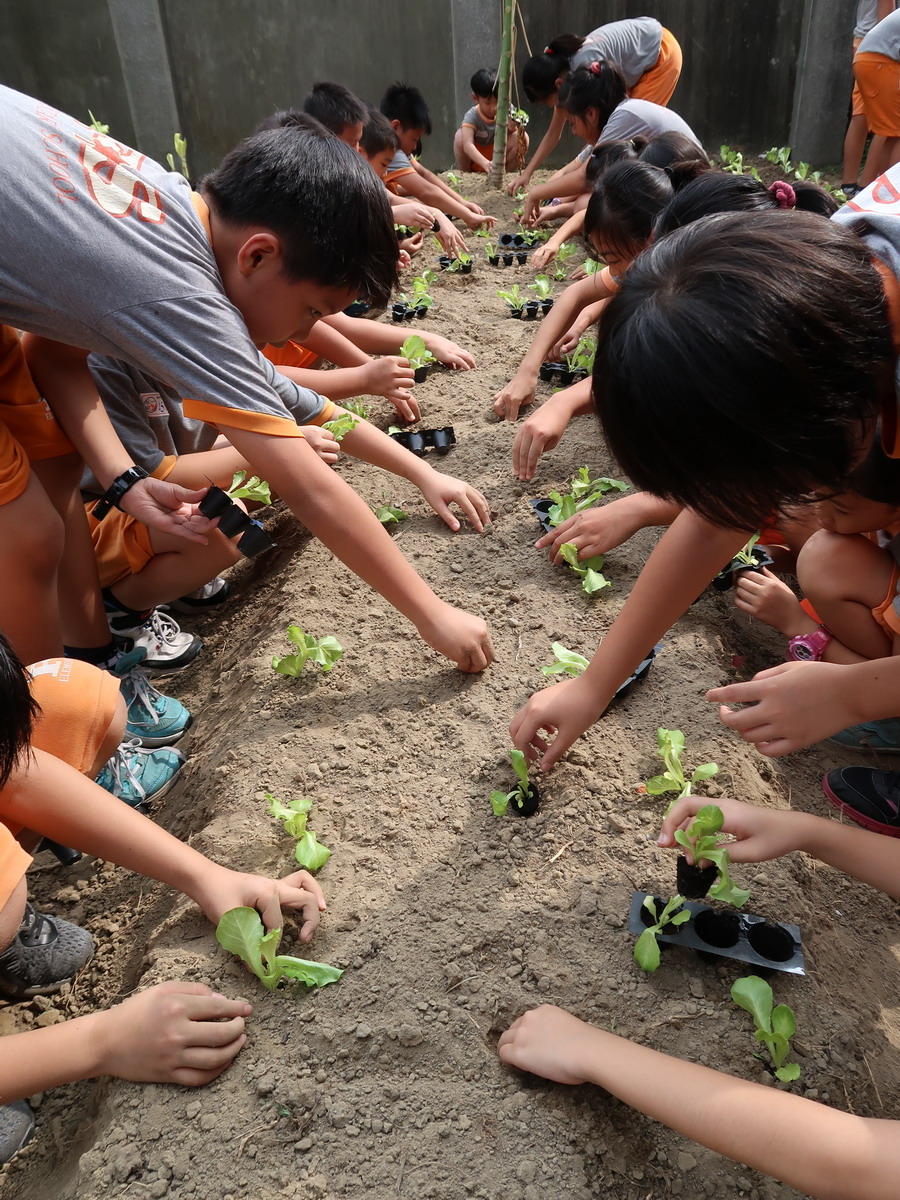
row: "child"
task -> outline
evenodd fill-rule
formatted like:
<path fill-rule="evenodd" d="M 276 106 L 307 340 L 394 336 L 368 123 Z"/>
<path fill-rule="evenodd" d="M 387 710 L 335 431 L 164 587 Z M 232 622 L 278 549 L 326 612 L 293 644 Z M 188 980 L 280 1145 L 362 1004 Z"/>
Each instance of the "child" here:
<path fill-rule="evenodd" d="M 190 397 L 188 415 L 215 424 L 315 535 L 410 618 L 427 642 L 468 670 L 483 670 L 493 656 L 484 622 L 441 602 L 414 572 L 367 506 L 312 451 L 260 367 L 254 345 L 304 339 L 320 316 L 340 311 L 357 298 L 384 305 L 396 281 L 396 240 L 382 186 L 359 156 L 329 134 L 282 128 L 243 141 L 204 182 L 204 196 L 192 195 L 187 181 L 73 119 L 7 89 L 0 89 L 0 142 L 19 164 L 19 181 L 1 190 L 7 228 L 17 248 L 0 261 L 5 279 L 0 320 L 43 335 L 46 394 L 69 383 L 81 346 L 119 357 Z M 92 389 L 71 392 L 62 424 L 115 505 L 158 527 L 202 541 L 210 525 L 193 507 L 202 496 L 134 472 Z M 42 131 L 68 166 L 68 174 L 47 172 Z M 59 218 L 64 211 L 78 217 L 74 227 Z"/>
<path fill-rule="evenodd" d="M 681 48 L 674 35 L 653 18 L 641 17 L 605 24 L 583 38 L 572 35 L 562 35 L 552 40 L 541 54 L 529 58 L 523 70 L 523 85 L 528 99 L 555 108 L 551 124 L 527 168 L 509 184 L 509 193 L 513 194 L 521 188 L 528 188 L 533 173 L 557 145 L 565 124 L 564 116 L 557 109 L 557 98 L 560 87 L 568 74 L 599 59 L 605 59 L 619 66 L 630 96 L 664 106 L 668 104 L 680 76 L 682 61 Z"/>
<path fill-rule="evenodd" d="M 523 224 L 533 223 L 538 214 L 542 200 L 560 196 L 573 196 L 585 191 L 585 166 L 592 144 L 627 139 L 637 135 L 649 137 L 668 132 L 680 133 L 700 147 L 699 139 L 683 119 L 663 106 L 647 100 L 628 98 L 624 79 L 618 67 L 608 60 L 600 58 L 566 76 L 557 96 L 557 107 L 575 135 L 589 145 L 579 158 L 581 164 L 544 184 L 529 189 L 523 213 Z"/>
<path fill-rule="evenodd" d="M 870 132 L 858 83 L 854 81 L 851 99 L 851 116 L 845 136 L 843 150 L 843 168 L 841 188 L 848 200 L 860 191 L 859 178 L 861 164 L 868 136 Z M 856 25 L 853 31 L 852 45 L 854 57 L 862 40 L 874 26 L 892 12 L 896 6 L 895 0 L 858 0 Z"/>
<path fill-rule="evenodd" d="M 431 118 L 422 94 L 417 88 L 397 83 L 387 89 L 381 101 L 380 110 L 387 118 L 398 136 L 399 148 L 384 177 L 385 184 L 389 189 L 421 200 L 442 212 L 458 217 L 472 230 L 483 226 L 492 227 L 496 219 L 472 202 L 466 201 L 410 156 L 414 154 L 422 136 L 431 133 Z"/>
<path fill-rule="evenodd" d="M 345 87 L 337 83 L 321 82 L 315 83 L 303 103 L 303 111 L 319 120 L 328 129 L 353 149 L 359 150 L 362 131 L 367 119 L 367 109 L 363 102 Z"/>
<path fill-rule="evenodd" d="M 499 1053 L 502 1062 L 567 1085 L 591 1081 L 631 1106 L 705 1146 L 786 1183 L 807 1196 L 828 1200 L 893 1200 L 900 1161 L 896 1120 L 863 1118 L 832 1109 L 792 1093 L 738 1079 L 698 1065 L 686 1063 L 590 1025 L 552 1006 L 543 1006 L 524 1015 L 500 1036 Z M 726 820 L 722 832 L 738 839 L 727 845 L 733 862 L 762 863 L 800 850 L 900 900 L 900 853 L 897 846 L 870 833 L 804 813 L 771 811 L 730 800 L 718 801 Z M 706 803 L 702 797 L 680 799 L 664 820 L 659 841 L 664 846 L 674 846 L 674 835 Z"/>
<path fill-rule="evenodd" d="M 481 68 L 473 74 L 470 84 L 475 105 L 467 111 L 454 138 L 454 154 L 458 168 L 466 172 L 487 173 L 493 157 L 497 110 L 497 81 L 496 72 Z M 507 171 L 514 169 L 519 153 L 519 134 L 517 124 L 509 121 L 505 165 Z M 527 133 L 522 130 L 526 149 L 528 141 Z"/>
<path fill-rule="evenodd" d="M 853 71 L 862 100 L 863 111 L 872 137 L 861 182 L 864 188 L 900 159 L 900 11 L 891 11 L 862 38 L 853 60 Z"/>

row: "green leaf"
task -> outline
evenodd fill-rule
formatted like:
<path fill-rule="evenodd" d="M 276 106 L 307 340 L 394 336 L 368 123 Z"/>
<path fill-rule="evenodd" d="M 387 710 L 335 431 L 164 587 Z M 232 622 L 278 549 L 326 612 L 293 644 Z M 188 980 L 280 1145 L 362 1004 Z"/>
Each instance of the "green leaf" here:
<path fill-rule="evenodd" d="M 408 514 L 403 510 L 399 508 L 385 505 L 375 509 L 375 514 L 377 518 L 383 525 L 388 526 L 399 523 L 408 519 Z"/>
<path fill-rule="evenodd" d="M 672 791 L 676 791 L 680 790 L 681 786 L 680 782 L 672 780 L 668 775 L 659 775 L 648 780 L 646 786 L 648 794 L 657 795 Z"/>
<path fill-rule="evenodd" d="M 691 914 L 689 910 L 685 910 L 680 912 L 679 912 L 672 917 L 670 923 L 677 926 L 685 923 L 691 919 Z"/>
<path fill-rule="evenodd" d="M 771 1035 L 772 1031 L 771 1019 L 772 1015 L 773 997 L 771 986 L 759 976 L 752 975 L 736 980 L 731 989 L 731 996 L 734 1002 L 753 1017 L 758 1031 Z"/>
<path fill-rule="evenodd" d="M 343 647 L 336 637 L 332 635 L 327 635 L 314 643 L 309 656 L 311 660 L 321 666 L 323 673 L 330 671 L 343 654 Z"/>
<path fill-rule="evenodd" d="M 660 965 L 661 955 L 659 945 L 656 938 L 656 927 L 644 929 L 637 940 L 634 947 L 634 958 L 638 965 L 646 972 L 654 972 Z"/>
<path fill-rule="evenodd" d="M 669 730 L 662 728 L 658 728 L 657 732 L 658 746 L 660 754 L 663 755 L 668 752 L 673 752 L 680 755 L 683 752 L 685 744 L 685 737 L 683 732 L 679 730 Z"/>
<path fill-rule="evenodd" d="M 801 1071 L 799 1064 L 795 1063 L 790 1063 L 776 1069 L 775 1074 L 778 1079 L 783 1082 L 792 1082 L 799 1078 Z"/>
<path fill-rule="evenodd" d="M 264 794 L 269 802 L 268 811 L 272 816 L 283 821 L 285 831 L 291 836 L 296 838 L 302 836 L 306 829 L 307 817 L 312 805 L 312 800 L 306 796 L 292 800 L 286 805 L 271 793 L 265 792 Z"/>
<path fill-rule="evenodd" d="M 274 965 L 278 972 L 278 978 L 286 978 L 304 983 L 309 987 L 316 986 L 326 986 L 338 981 L 344 971 L 328 964 L 319 963 L 290 956 L 278 955 L 274 960 Z"/>
<path fill-rule="evenodd" d="M 321 869 L 332 855 L 329 848 L 318 841 L 315 833 L 307 829 L 299 839 L 295 848 L 295 859 L 300 866 L 314 873 Z"/>
<path fill-rule="evenodd" d="M 551 648 L 556 660 L 553 664 L 544 665 L 540 668 L 543 675 L 557 674 L 565 672 L 573 676 L 580 676 L 589 665 L 589 660 L 576 652 L 570 650 L 560 643 L 553 641 Z"/>
<path fill-rule="evenodd" d="M 221 918 L 216 929 L 216 938 L 225 949 L 241 958 L 258 977 L 264 980 L 267 972 L 263 964 L 261 946 L 265 932 L 260 916 L 255 909 L 247 907 L 239 907 L 227 911 Z"/>
<path fill-rule="evenodd" d="M 335 440 L 339 442 L 359 424 L 359 418 L 347 411 L 334 419 L 323 423 L 322 428 L 328 430 L 334 436 Z"/>
<path fill-rule="evenodd" d="M 412 335 L 402 342 L 400 349 L 400 356 L 406 359 L 414 370 L 436 360 L 434 356 L 427 348 L 423 338 L 418 335 Z"/>
<path fill-rule="evenodd" d="M 529 783 L 528 774 L 528 766 L 525 755 L 522 751 L 514 748 L 510 751 L 510 758 L 515 774 L 525 788 L 527 788 Z"/>
<path fill-rule="evenodd" d="M 688 837 L 693 840 L 703 837 L 717 834 L 721 829 L 724 822 L 724 817 L 721 809 L 714 805 L 704 805 L 696 814 L 688 830 Z M 692 778 L 697 777 L 695 772 Z"/>
<path fill-rule="evenodd" d="M 609 581 L 599 572 L 592 568 L 588 567 L 585 572 L 582 581 L 582 590 L 589 595 L 593 595 L 607 587 L 611 586 Z"/>
<path fill-rule="evenodd" d="M 294 654 L 290 654 L 283 656 L 273 656 L 272 661 L 272 667 L 278 673 L 292 677 L 297 677 L 301 674 L 303 666 L 306 660 L 306 655 Z"/>
<path fill-rule="evenodd" d="M 701 765 L 694 769 L 691 776 L 692 783 L 708 779 L 714 776 L 718 773 L 718 765 L 712 761 Z"/>
<path fill-rule="evenodd" d="M 560 548 L 560 554 L 564 562 L 576 569 L 579 567 L 578 550 L 574 543 L 566 542 Z"/>
<path fill-rule="evenodd" d="M 245 498 L 263 505 L 272 505 L 270 485 L 255 474 L 246 480 L 246 472 L 242 470 L 235 473 L 227 493 L 233 499 Z"/>
<path fill-rule="evenodd" d="M 503 816 L 507 810 L 512 794 L 508 794 L 498 790 L 491 792 L 490 801 L 495 816 Z"/>
<path fill-rule="evenodd" d="M 287 633 L 288 639 L 299 648 L 305 650 L 307 647 L 307 641 L 306 636 L 298 625 L 292 624 L 288 626 Z"/>
<path fill-rule="evenodd" d="M 772 1028 L 774 1032 L 780 1034 L 788 1040 L 793 1037 L 796 1030 L 796 1020 L 792 1009 L 788 1005 L 780 1004 L 772 1010 Z"/>

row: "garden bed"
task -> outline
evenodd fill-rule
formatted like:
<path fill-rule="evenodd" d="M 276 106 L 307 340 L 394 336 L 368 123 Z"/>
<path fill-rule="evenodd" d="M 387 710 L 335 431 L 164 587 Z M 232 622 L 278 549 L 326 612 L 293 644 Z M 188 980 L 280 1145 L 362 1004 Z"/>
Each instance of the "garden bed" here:
<path fill-rule="evenodd" d="M 133 1198 L 411 1200 L 520 1200 L 719 1196 L 787 1199 L 794 1191 L 689 1143 L 593 1089 L 560 1087 L 503 1068 L 494 1051 L 500 1030 L 527 1008 L 548 1001 L 650 1045 L 766 1083 L 771 1079 L 757 1058 L 749 1018 L 728 999 L 739 965 L 705 963 L 674 947 L 651 978 L 637 968 L 626 920 L 633 890 L 669 897 L 674 890 L 675 856 L 653 845 L 666 800 L 636 790 L 657 769 L 656 727 L 684 729 L 692 763 L 715 760 L 721 768 L 705 792 L 831 815 L 818 785 L 821 772 L 842 760 L 821 746 L 779 761 L 765 760 L 722 726 L 704 691 L 736 677 L 732 657 L 749 655 L 740 677 L 777 662 L 784 649 L 709 590 L 669 635 L 645 682 L 612 708 L 541 785 L 541 809 L 529 820 L 493 817 L 488 794 L 510 780 L 507 723 L 542 678 L 553 640 L 589 655 L 620 608 L 658 535 L 651 530 L 606 557 L 610 586 L 592 601 L 567 567 L 554 567 L 532 547 L 538 532 L 528 499 L 566 484 L 580 465 L 616 476 L 591 417 L 578 418 L 528 486 L 513 478 L 509 455 L 515 428 L 492 419 L 491 396 L 509 379 L 536 326 L 510 322 L 496 294 L 498 275 L 481 261 L 464 281 L 445 272 L 434 285 L 441 312 L 430 325 L 473 350 L 476 372 L 436 371 L 419 393 L 425 427 L 453 426 L 459 443 L 438 466 L 470 480 L 488 495 L 496 518 L 487 535 L 451 534 L 408 483 L 359 464 L 341 468 L 370 504 L 396 503 L 411 515 L 394 534 L 399 546 L 442 597 L 488 617 L 498 660 L 484 676 L 461 676 L 416 639 L 408 625 L 282 513 L 267 523 L 280 548 L 235 569 L 235 593 L 223 614 L 195 626 L 207 644 L 194 669 L 168 684 L 195 712 L 185 780 L 160 804 L 157 819 L 213 857 L 247 870 L 288 873 L 293 842 L 266 813 L 262 790 L 314 799 L 314 829 L 334 853 L 320 877 L 330 905 L 309 954 L 347 969 L 334 987 L 267 992 L 219 947 L 199 910 L 169 890 L 89 859 L 67 871 L 41 860 L 32 891 L 50 910 L 83 922 L 99 940 L 98 956 L 66 996 L 0 1010 L 0 1032 L 86 1011 L 147 983 L 173 978 L 200 981 L 254 1003 L 247 1046 L 228 1073 L 203 1091 L 115 1082 L 61 1087 L 40 1103 L 37 1140 L 0 1178 L 4 1200 Z M 774 994 L 797 1012 L 798 1091 L 863 1115 L 892 1118 L 900 1112 L 898 928 L 894 903 L 799 855 L 782 862 L 734 869 L 757 915 L 801 926 L 808 977 L 773 976 Z M 275 676 L 269 664 L 292 620 L 317 635 L 338 634 L 346 653 L 329 675 Z M 512 201 L 489 194 L 485 181 L 465 179 L 465 189 L 510 224 Z M 372 413 L 385 428 L 394 420 L 387 402 L 375 401 Z M 528 266 L 506 269 L 504 283 L 533 278 Z"/>

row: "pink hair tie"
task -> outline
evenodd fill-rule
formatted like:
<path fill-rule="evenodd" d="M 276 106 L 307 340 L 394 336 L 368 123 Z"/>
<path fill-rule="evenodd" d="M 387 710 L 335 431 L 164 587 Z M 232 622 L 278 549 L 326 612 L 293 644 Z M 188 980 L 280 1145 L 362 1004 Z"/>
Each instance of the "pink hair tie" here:
<path fill-rule="evenodd" d="M 589 66 L 590 72 L 595 75 L 600 75 L 602 71 L 602 64 L 598 61 L 593 61 Z"/>
<path fill-rule="evenodd" d="M 546 46 L 543 52 L 546 55 L 553 55 L 554 52 L 550 46 Z"/>
<path fill-rule="evenodd" d="M 794 189 L 790 183 L 784 181 L 778 180 L 771 185 L 768 190 L 775 200 L 779 208 L 784 209 L 792 209 L 796 207 L 796 194 Z"/>

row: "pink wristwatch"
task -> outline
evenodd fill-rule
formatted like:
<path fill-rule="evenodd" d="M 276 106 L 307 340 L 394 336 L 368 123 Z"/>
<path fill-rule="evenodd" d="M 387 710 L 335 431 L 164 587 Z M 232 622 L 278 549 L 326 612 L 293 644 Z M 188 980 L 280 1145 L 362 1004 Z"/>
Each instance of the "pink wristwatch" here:
<path fill-rule="evenodd" d="M 826 647 L 834 636 L 823 627 L 811 633 L 798 635 L 791 638 L 788 644 L 788 659 L 803 662 L 809 661 L 814 662 L 820 661 Z"/>

